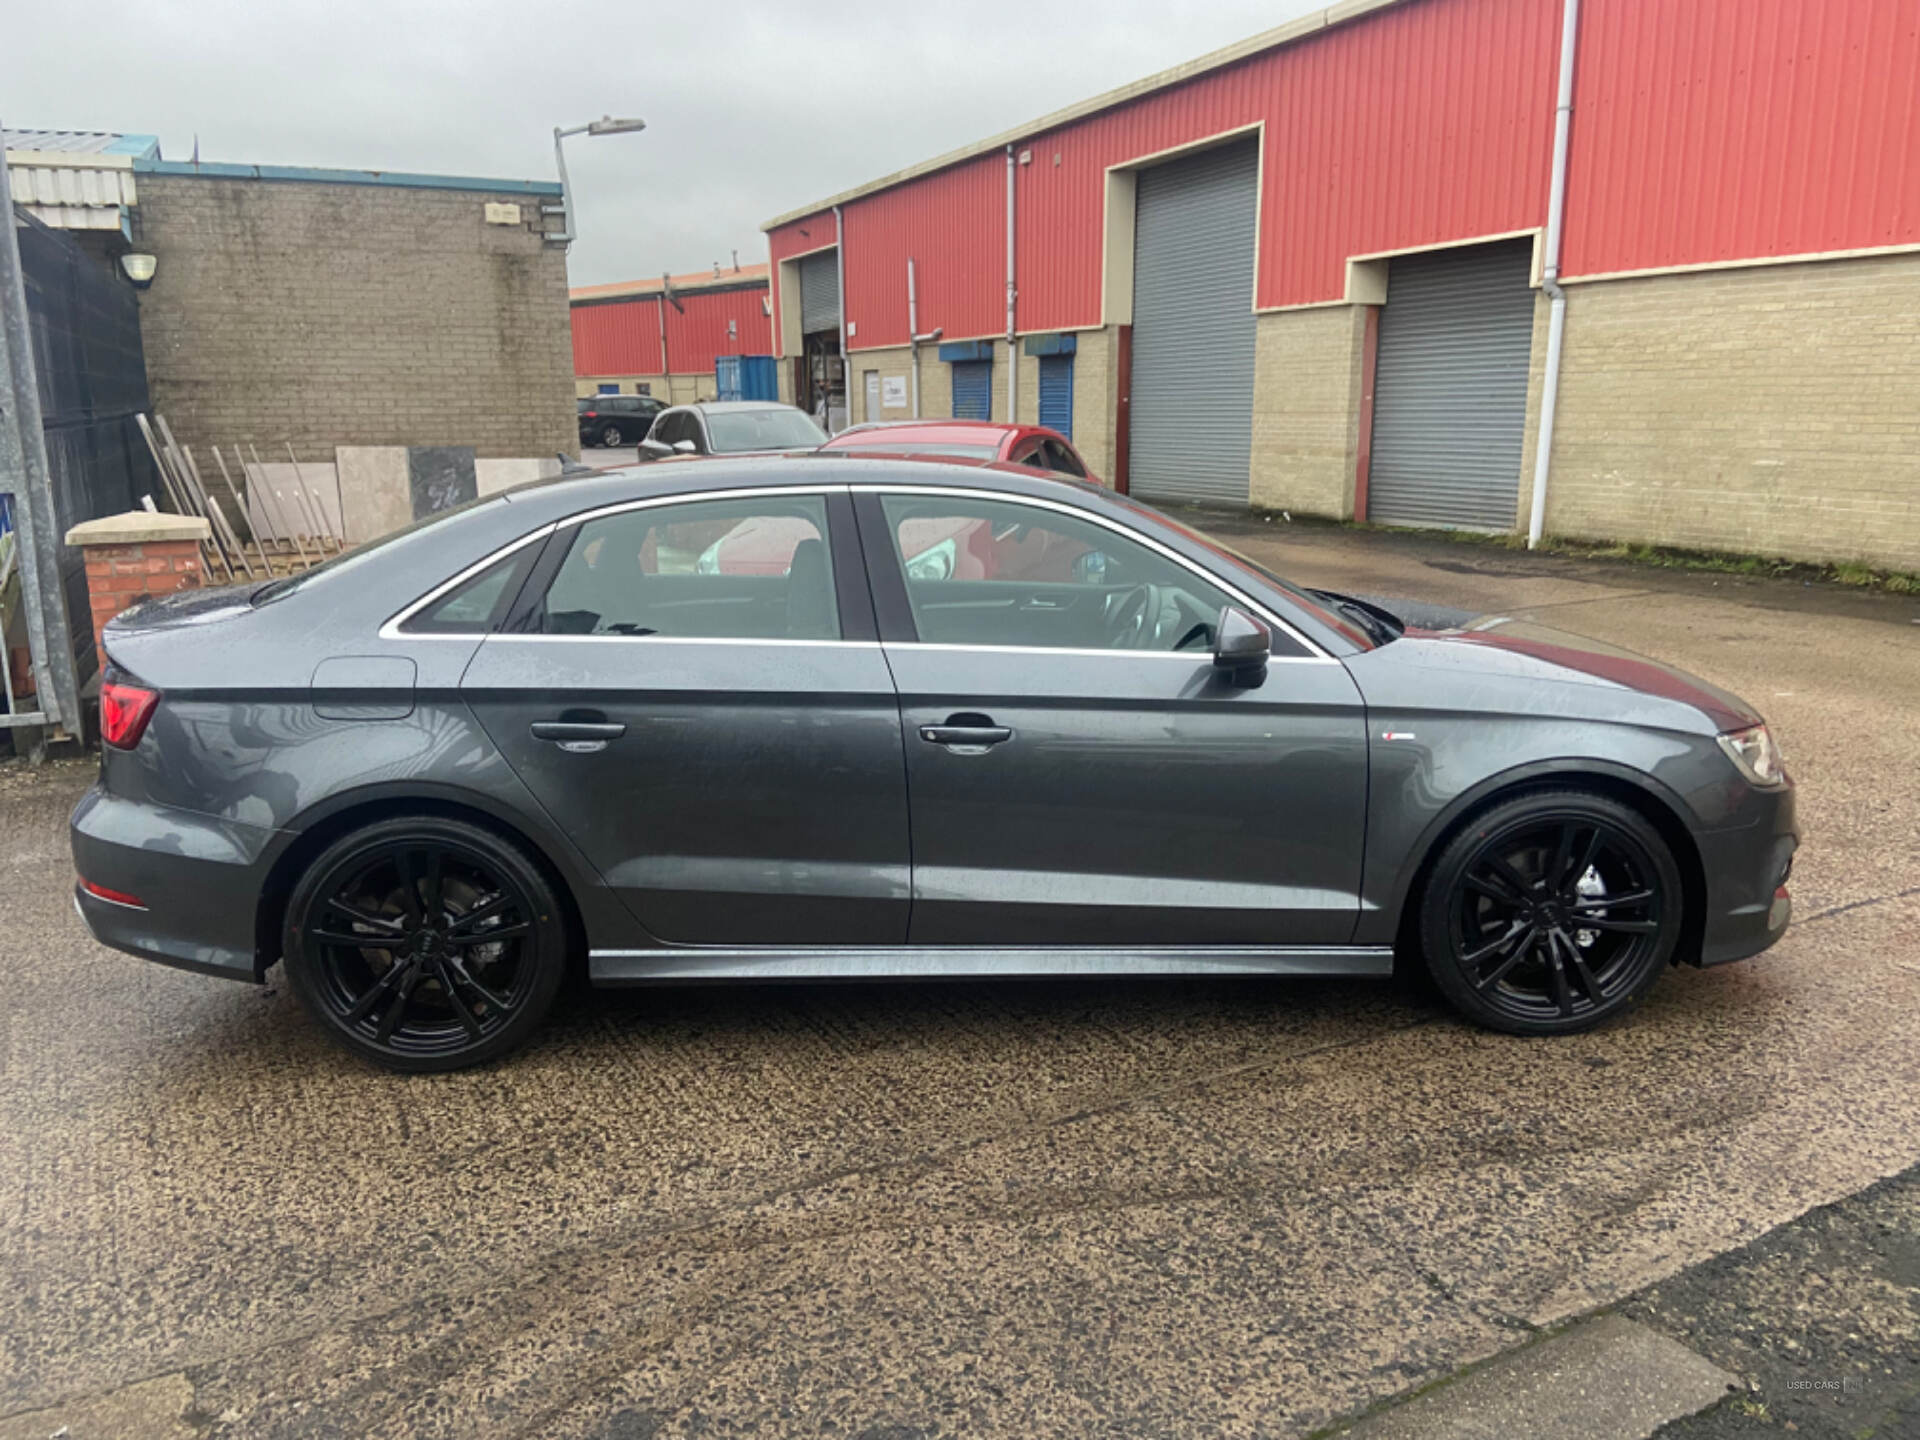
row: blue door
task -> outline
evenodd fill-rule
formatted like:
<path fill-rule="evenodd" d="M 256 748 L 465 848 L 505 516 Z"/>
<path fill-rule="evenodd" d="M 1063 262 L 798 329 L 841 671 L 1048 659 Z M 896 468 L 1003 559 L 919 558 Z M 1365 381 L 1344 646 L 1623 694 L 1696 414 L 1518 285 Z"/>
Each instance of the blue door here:
<path fill-rule="evenodd" d="M 992 364 L 990 360 L 956 362 L 952 364 L 952 413 L 954 418 L 985 420 L 991 419 Z"/>
<path fill-rule="evenodd" d="M 1040 425 L 1053 429 L 1068 438 L 1072 438 L 1073 389 L 1073 355 L 1054 355 L 1041 357 L 1039 361 L 1038 420 Z"/>

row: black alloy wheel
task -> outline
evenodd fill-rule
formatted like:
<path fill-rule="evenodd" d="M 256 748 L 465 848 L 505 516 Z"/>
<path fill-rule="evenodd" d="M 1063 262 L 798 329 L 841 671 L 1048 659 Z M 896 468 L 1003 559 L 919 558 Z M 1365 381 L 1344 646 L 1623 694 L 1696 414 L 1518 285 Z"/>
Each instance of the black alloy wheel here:
<path fill-rule="evenodd" d="M 478 826 L 444 818 L 384 821 L 334 843 L 307 869 L 289 904 L 284 947 L 290 981 L 308 1008 L 349 1048 L 389 1068 L 411 1071 L 447 1070 L 482 1062 L 516 1046 L 545 1015 L 558 988 L 566 963 L 566 930 L 549 882 L 518 847 Z"/>
<path fill-rule="evenodd" d="M 1483 1024 L 1515 1034 L 1555 1034 L 1585 1029 L 1635 1004 L 1658 978 L 1673 954 L 1680 928 L 1682 889 L 1671 851 L 1652 824 L 1631 808 L 1604 796 L 1574 790 L 1524 795 L 1491 808 L 1456 836 L 1439 856 L 1427 888 L 1421 915 L 1423 947 L 1436 983 L 1459 1010 Z"/>
<path fill-rule="evenodd" d="M 612 448 L 617 447 L 623 443 L 625 438 L 622 430 L 618 425 L 610 423 L 603 428 L 600 435 L 601 445 L 606 448 Z"/>

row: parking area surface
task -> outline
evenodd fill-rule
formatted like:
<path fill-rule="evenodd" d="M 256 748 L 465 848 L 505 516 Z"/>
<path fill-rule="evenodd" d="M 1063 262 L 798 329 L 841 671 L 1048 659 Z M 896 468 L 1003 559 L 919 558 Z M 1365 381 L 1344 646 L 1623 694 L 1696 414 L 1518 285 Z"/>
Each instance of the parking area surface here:
<path fill-rule="evenodd" d="M 1772 721 L 1797 780 L 1807 841 L 1795 873 L 1795 927 L 1754 962 L 1667 975 L 1641 1013 L 1580 1038 L 1528 1042 L 1466 1029 L 1415 990 L 1388 984 L 1243 981 L 687 989 L 572 998 L 526 1053 L 478 1073 L 408 1079 L 373 1071 L 327 1044 L 278 982 L 257 990 L 170 971 L 96 948 L 72 913 L 64 818 L 92 766 L 0 767 L 0 1149 L 0 1440 L 29 1435 L 281 1436 L 1080 1435 L 1301 1435 L 1668 1275 L 1920 1161 L 1920 607 L 1911 599 L 1541 557 L 1441 540 L 1208 519 L 1228 540 L 1303 582 L 1537 618 L 1679 663 L 1753 700 Z"/>

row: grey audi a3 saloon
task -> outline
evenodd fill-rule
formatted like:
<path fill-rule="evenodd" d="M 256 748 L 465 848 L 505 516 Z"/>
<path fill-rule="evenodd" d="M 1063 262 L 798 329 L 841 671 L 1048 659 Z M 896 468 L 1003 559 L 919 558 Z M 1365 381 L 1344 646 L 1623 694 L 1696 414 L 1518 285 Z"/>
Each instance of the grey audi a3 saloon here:
<path fill-rule="evenodd" d="M 150 601 L 107 626 L 101 775 L 72 815 L 77 908 L 106 945 L 207 974 L 257 982 L 276 961 L 317 1021 L 352 1050 L 398 1070 L 442 1070 L 499 1057 L 527 1038 L 574 966 L 599 985 L 731 980 L 1167 974 L 1364 976 L 1420 964 L 1463 1016 L 1515 1034 L 1570 1033 L 1631 1007 L 1670 964 L 1714 965 L 1758 953 L 1784 932 L 1796 832 L 1792 786 L 1761 716 L 1739 699 L 1665 665 L 1554 630 L 1493 616 L 1446 621 L 1289 583 L 1178 523 L 1111 492 L 1010 466 L 825 454 L 678 465 L 531 485 L 438 516 L 289 580 Z"/>

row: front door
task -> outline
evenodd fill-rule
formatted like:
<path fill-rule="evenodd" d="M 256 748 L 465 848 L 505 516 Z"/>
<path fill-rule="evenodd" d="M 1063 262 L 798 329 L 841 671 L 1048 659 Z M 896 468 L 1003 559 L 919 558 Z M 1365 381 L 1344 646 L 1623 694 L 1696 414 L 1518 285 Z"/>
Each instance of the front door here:
<path fill-rule="evenodd" d="M 667 945 L 898 945 L 906 936 L 909 890 L 908 830 L 898 707 L 886 663 L 876 643 L 847 494 L 825 490 L 730 498 L 641 501 L 559 528 L 506 632 L 487 638 L 465 674 L 462 690 L 493 742 L 650 934 Z"/>
<path fill-rule="evenodd" d="M 1358 912 L 1367 773 L 1363 703 L 1344 667 L 1276 630 L 1274 662 L 1259 688 L 1236 689 L 1211 666 L 1212 631 L 1223 605 L 1245 603 L 1173 557 L 1069 511 L 995 497 L 902 491 L 856 498 L 876 590 L 903 591 L 908 622 L 889 614 L 884 649 L 901 697 L 912 824 L 914 944 L 1013 946 L 1341 945 L 1350 940 Z"/>

